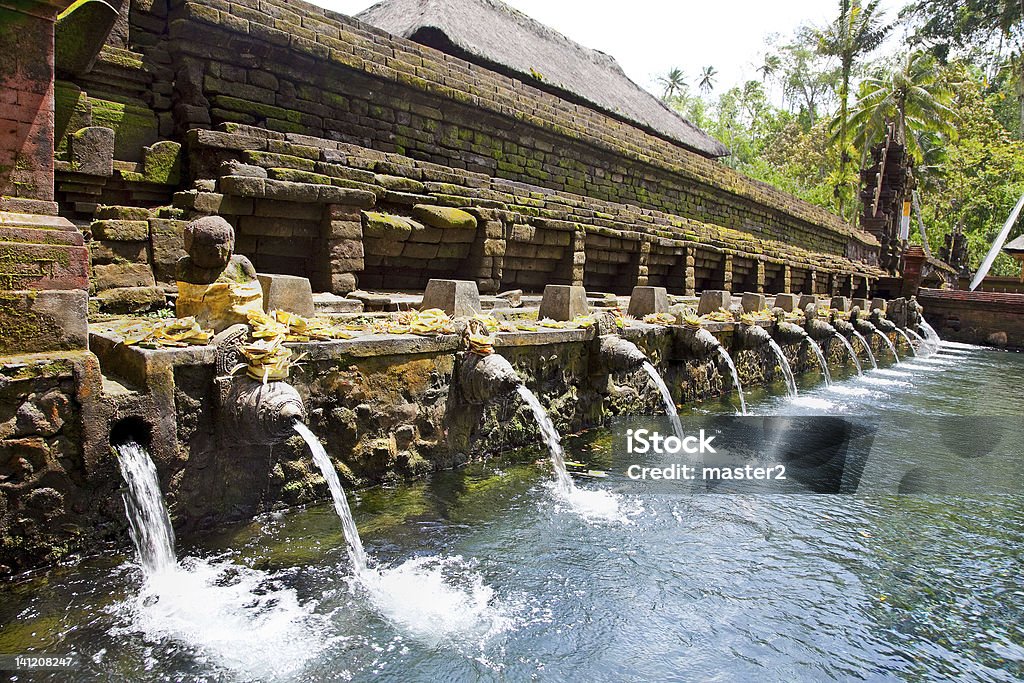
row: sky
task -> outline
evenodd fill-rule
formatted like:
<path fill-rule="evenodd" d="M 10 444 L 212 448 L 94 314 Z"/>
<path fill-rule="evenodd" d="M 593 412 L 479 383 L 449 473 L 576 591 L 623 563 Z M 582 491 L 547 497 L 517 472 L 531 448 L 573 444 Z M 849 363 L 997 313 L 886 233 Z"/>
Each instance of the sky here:
<path fill-rule="evenodd" d="M 696 90 L 700 72 L 706 66 L 713 66 L 719 73 L 714 91 L 720 92 L 751 79 L 759 79 L 756 69 L 762 62 L 766 49 L 765 38 L 773 33 L 788 37 L 797 26 L 806 23 L 825 25 L 837 12 L 838 3 L 832 0 L 664 0 L 633 0 L 629 2 L 602 0 L 503 0 L 508 4 L 555 29 L 579 43 L 613 55 L 630 78 L 653 93 L 661 95 L 656 79 L 674 67 L 682 69 L 692 90 Z M 373 0 L 310 0 L 315 4 L 352 16 L 373 4 Z M 887 18 L 894 19 L 904 0 L 882 0 Z"/>

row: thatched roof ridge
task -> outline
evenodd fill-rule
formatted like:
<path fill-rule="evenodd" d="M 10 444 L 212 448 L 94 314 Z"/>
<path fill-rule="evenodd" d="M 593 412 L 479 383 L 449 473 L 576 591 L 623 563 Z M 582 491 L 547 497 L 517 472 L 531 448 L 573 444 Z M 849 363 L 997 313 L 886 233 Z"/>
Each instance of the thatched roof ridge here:
<path fill-rule="evenodd" d="M 1013 254 L 1024 253 L 1024 234 L 1007 243 L 1003 248 L 1003 251 Z"/>
<path fill-rule="evenodd" d="M 384 0 L 357 15 L 361 21 L 391 33 L 423 43 L 520 79 L 556 93 L 565 98 L 608 113 L 706 157 L 720 157 L 729 154 L 726 148 L 628 78 L 614 58 L 602 52 L 585 47 L 498 0 Z"/>

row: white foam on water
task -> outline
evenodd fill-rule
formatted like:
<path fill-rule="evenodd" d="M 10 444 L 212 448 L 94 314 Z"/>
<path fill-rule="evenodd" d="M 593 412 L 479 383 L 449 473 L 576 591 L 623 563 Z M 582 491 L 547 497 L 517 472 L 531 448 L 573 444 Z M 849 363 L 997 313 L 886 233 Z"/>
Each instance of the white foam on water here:
<path fill-rule="evenodd" d="M 833 385 L 827 390 L 837 394 L 854 397 L 870 397 L 885 398 L 887 394 L 860 387 L 854 387 L 846 385 Z"/>
<path fill-rule="evenodd" d="M 790 401 L 791 405 L 805 408 L 823 410 L 835 407 L 835 403 L 826 399 L 812 396 L 802 396 L 793 399 Z"/>
<path fill-rule="evenodd" d="M 871 377 L 866 375 L 857 379 L 859 381 L 875 385 L 893 387 L 908 387 L 912 386 L 912 382 L 903 381 L 892 379 L 888 379 L 880 377 Z"/>
<path fill-rule="evenodd" d="M 622 505 L 622 496 L 603 489 L 587 489 L 574 487 L 563 500 L 567 503 L 571 510 L 588 522 L 614 522 L 626 524 L 632 523 Z M 550 483 L 547 488 L 554 488 Z"/>
<path fill-rule="evenodd" d="M 914 373 L 884 368 L 880 368 L 869 371 L 874 375 L 882 375 L 888 377 L 911 378 Z"/>
<path fill-rule="evenodd" d="M 328 637 L 326 616 L 314 614 L 315 602 L 302 604 L 296 592 L 266 573 L 221 559 L 212 560 L 185 558 L 180 564 L 146 576 L 138 594 L 111 609 L 128 623 L 111 629 L 112 634 L 121 635 L 138 632 L 151 642 L 162 643 L 170 641 L 183 644 L 193 650 L 198 658 L 208 657 L 215 664 L 253 678 L 270 679 L 293 675 L 339 637 Z"/>
<path fill-rule="evenodd" d="M 974 351 L 986 350 L 986 347 L 950 341 L 940 341 L 939 345 L 941 349 L 958 349 Z"/>
<path fill-rule="evenodd" d="M 413 558 L 393 567 L 371 567 L 353 579 L 353 587 L 364 591 L 375 609 L 394 626 L 418 640 L 432 646 L 457 646 L 468 641 L 481 643 L 515 626 L 514 608 L 499 601 L 494 590 L 488 586 L 473 564 L 458 556 L 443 557 L 427 556 Z"/>

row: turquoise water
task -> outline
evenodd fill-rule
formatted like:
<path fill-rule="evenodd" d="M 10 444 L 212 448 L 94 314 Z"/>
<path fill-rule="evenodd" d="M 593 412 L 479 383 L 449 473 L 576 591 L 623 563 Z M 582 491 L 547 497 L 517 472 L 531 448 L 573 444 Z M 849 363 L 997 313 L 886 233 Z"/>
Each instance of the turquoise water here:
<path fill-rule="evenodd" d="M 856 495 L 694 495 L 639 492 L 623 474 L 629 459 L 614 447 L 613 428 L 565 439 L 566 457 L 609 472 L 606 479 L 576 481 L 579 488 L 614 492 L 615 515 L 581 515 L 552 488 L 546 450 L 524 451 L 397 488 L 373 490 L 350 496 L 353 512 L 379 580 L 370 585 L 354 582 L 338 518 L 329 504 L 264 518 L 177 549 L 185 567 L 159 585 L 146 584 L 131 557 L 101 557 L 0 586 L 0 654 L 32 650 L 81 655 L 78 672 L 54 674 L 54 680 L 498 680 L 906 680 L 1011 681 L 1024 679 L 1024 463 L 1018 389 L 1024 381 L 1024 356 L 956 347 L 933 357 L 867 372 L 863 378 L 835 375 L 831 389 L 804 377 L 798 400 L 789 400 L 781 386 L 747 392 L 754 415 L 859 415 L 881 425 Z M 691 407 L 690 415 L 736 412 L 722 400 Z"/>

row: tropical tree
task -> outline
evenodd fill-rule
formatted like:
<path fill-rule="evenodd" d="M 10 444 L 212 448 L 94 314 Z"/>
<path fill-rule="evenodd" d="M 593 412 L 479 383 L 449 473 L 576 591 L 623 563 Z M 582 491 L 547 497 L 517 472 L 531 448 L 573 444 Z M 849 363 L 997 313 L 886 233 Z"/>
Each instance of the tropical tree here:
<path fill-rule="evenodd" d="M 1018 135 L 1024 138 L 1024 3 L 1019 0 L 915 0 L 901 14 L 919 20 L 916 39 L 925 44 L 942 60 L 946 60 L 952 48 L 988 51 L 993 54 L 996 70 L 1005 66 L 1010 68 L 1018 110 Z M 1003 50 L 1007 45 L 1011 51 L 1004 63 Z"/>
<path fill-rule="evenodd" d="M 688 86 L 686 82 L 685 76 L 681 69 L 677 68 L 672 68 L 667 74 L 658 78 L 658 82 L 663 88 L 662 100 L 668 102 L 684 94 Z"/>
<path fill-rule="evenodd" d="M 821 53 L 839 59 L 840 71 L 838 96 L 840 109 L 838 118 L 839 132 L 837 139 L 840 151 L 839 166 L 837 176 L 840 183 L 845 183 L 847 165 L 851 159 L 848 149 L 848 113 L 851 82 L 856 62 L 879 46 L 884 40 L 891 27 L 883 24 L 881 12 L 879 6 L 880 0 L 868 0 L 866 4 L 859 0 L 839 0 L 840 13 L 836 20 L 819 34 L 819 49 Z M 838 184 L 835 188 L 842 216 L 845 200 L 845 188 Z"/>
<path fill-rule="evenodd" d="M 848 127 L 855 131 L 854 143 L 865 152 L 870 146 L 884 137 L 887 123 L 895 122 L 899 136 L 917 163 L 925 161 L 925 148 L 922 144 L 924 134 L 935 134 L 947 139 L 954 137 L 957 116 L 951 107 L 956 84 L 949 81 L 938 62 L 933 56 L 922 51 L 916 51 L 907 55 L 900 68 L 865 79 L 861 85 L 859 98 L 849 118 Z"/>
<path fill-rule="evenodd" d="M 711 92 L 714 88 L 715 79 L 719 72 L 712 66 L 705 66 L 702 71 L 698 86 L 700 90 L 706 94 Z"/>

